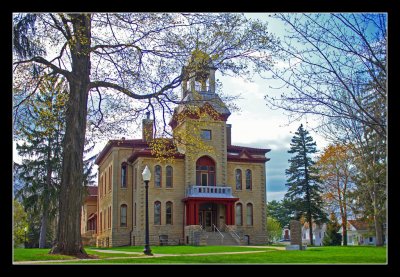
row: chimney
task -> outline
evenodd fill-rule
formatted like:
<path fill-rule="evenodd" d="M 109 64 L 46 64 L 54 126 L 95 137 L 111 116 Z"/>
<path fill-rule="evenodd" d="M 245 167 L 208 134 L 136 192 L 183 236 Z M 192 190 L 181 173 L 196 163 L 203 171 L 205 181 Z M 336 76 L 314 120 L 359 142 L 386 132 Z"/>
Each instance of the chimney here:
<path fill-rule="evenodd" d="M 231 146 L 231 129 L 232 125 L 230 124 L 226 124 L 226 139 L 228 147 L 230 144 Z"/>
<path fill-rule="evenodd" d="M 146 118 L 142 120 L 142 140 L 147 142 L 151 140 L 153 137 L 153 120 L 150 119 L 150 112 L 146 112 Z"/>

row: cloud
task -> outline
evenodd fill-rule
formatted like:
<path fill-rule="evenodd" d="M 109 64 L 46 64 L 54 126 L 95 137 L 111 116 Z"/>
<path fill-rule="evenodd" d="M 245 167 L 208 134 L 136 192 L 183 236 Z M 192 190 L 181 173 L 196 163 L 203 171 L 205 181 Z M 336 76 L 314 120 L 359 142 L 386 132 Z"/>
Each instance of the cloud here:
<path fill-rule="evenodd" d="M 278 191 L 274 192 L 267 192 L 267 202 L 274 201 L 272 200 L 281 201 L 283 199 L 284 195 L 287 192 L 285 191 Z"/>

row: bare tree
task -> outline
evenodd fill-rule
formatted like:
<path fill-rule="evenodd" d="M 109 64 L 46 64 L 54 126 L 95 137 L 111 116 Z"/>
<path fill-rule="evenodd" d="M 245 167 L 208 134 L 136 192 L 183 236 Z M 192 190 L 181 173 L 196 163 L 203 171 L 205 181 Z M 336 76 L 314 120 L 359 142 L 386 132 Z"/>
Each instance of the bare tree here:
<path fill-rule="evenodd" d="M 176 89 L 181 83 L 184 74 L 181 70 L 195 49 L 200 50 L 208 55 L 214 64 L 223 74 L 230 73 L 236 75 L 248 73 L 250 66 L 261 67 L 270 62 L 268 51 L 273 47 L 265 24 L 245 19 L 243 15 L 226 13 L 222 14 L 137 14 L 127 13 L 110 14 L 104 13 L 88 14 L 41 13 L 43 14 L 14 14 L 14 92 L 20 101 L 13 106 L 16 118 L 21 104 L 34 94 L 43 76 L 56 74 L 64 76 L 68 82 L 70 95 L 68 99 L 60 200 L 60 212 L 57 239 L 50 253 L 86 256 L 80 238 L 80 209 L 82 194 L 83 149 L 87 124 L 89 121 L 89 129 L 100 129 L 102 123 L 121 122 L 132 124 L 146 111 L 152 112 L 155 118 L 161 114 L 161 121 L 166 126 L 166 116 L 179 101 Z"/>
<path fill-rule="evenodd" d="M 387 44 L 387 23 L 385 14 L 279 14 L 275 16 L 283 21 L 289 28 L 288 33 L 278 46 L 277 54 L 283 66 L 271 68 L 274 77 L 282 82 L 286 90 L 280 97 L 266 97 L 268 104 L 273 108 L 280 108 L 297 117 L 304 115 L 315 115 L 323 119 L 329 118 L 334 119 L 339 117 L 354 120 L 372 129 L 385 140 L 387 126 L 386 117 L 365 108 L 365 101 L 372 93 L 378 95 L 386 104 L 387 94 L 386 82 L 387 72 L 386 52 Z M 369 91 L 361 88 L 371 86 L 375 89 Z M 384 112 L 387 107 L 383 106 Z"/>
<path fill-rule="evenodd" d="M 357 190 L 361 195 L 362 207 L 368 207 L 366 214 L 373 217 L 378 245 L 382 245 L 382 224 L 386 219 L 386 150 L 387 128 L 387 18 L 385 14 L 279 14 L 275 16 L 282 20 L 289 28 L 289 34 L 279 45 L 278 55 L 285 66 L 280 68 L 269 68 L 274 72 L 274 77 L 282 81 L 288 90 L 278 98 L 266 97 L 268 103 L 274 108 L 280 108 L 297 117 L 313 115 L 319 118 L 321 123 L 317 129 L 326 137 L 342 144 L 355 143 L 358 177 Z"/>

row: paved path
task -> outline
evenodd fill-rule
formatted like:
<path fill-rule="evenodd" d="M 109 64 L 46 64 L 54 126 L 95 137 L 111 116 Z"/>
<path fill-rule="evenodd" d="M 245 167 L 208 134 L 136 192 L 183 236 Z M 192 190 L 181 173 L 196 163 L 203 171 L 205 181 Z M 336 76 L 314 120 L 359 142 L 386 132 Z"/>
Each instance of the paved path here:
<path fill-rule="evenodd" d="M 241 254 L 262 253 L 260 252 L 272 251 L 274 249 L 281 250 L 285 250 L 280 247 L 260 246 L 256 247 L 257 246 L 244 246 L 242 247 L 264 248 L 265 250 L 242 251 L 240 252 L 222 252 L 204 253 L 182 254 L 153 254 L 152 256 L 144 255 L 143 253 L 139 252 L 118 251 L 112 250 L 100 250 L 102 249 L 97 250 L 93 249 L 93 251 L 105 253 L 128 254 L 134 255 L 136 256 L 117 257 L 113 257 L 98 259 L 80 259 L 58 260 L 34 261 L 24 261 L 14 262 L 15 265 L 42 264 L 57 262 L 57 263 L 81 261 L 94 261 L 103 260 L 124 259 L 147 258 L 151 258 L 173 256 L 202 256 L 226 254 L 228 255 Z M 272 247 L 273 249 L 267 249 Z"/>
<path fill-rule="evenodd" d="M 246 245 L 242 246 L 238 246 L 241 247 L 255 248 L 270 249 L 281 250 L 285 250 L 285 247 L 283 246 L 257 246 Z"/>

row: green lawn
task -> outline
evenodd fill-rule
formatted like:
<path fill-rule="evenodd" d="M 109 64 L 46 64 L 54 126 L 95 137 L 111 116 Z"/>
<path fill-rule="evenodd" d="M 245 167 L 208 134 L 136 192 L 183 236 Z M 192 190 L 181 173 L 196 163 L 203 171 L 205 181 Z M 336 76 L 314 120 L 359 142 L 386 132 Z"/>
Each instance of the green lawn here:
<path fill-rule="evenodd" d="M 255 251 L 263 250 L 264 249 L 247 247 L 229 246 L 194 246 L 183 246 L 151 246 L 152 253 L 163 254 L 184 254 L 207 253 L 230 252 Z M 93 250 L 98 249 L 110 250 L 117 251 L 125 251 L 132 252 L 143 253 L 144 247 L 142 246 L 128 246 L 124 247 L 104 248 L 88 248 Z"/>
<path fill-rule="evenodd" d="M 50 260 L 65 260 L 74 259 L 74 257 L 62 255 L 54 255 L 48 254 L 50 250 L 51 249 L 37 249 L 35 248 L 31 249 L 15 248 L 14 251 L 14 261 L 30 261 L 35 260 L 33 261 Z"/>
<path fill-rule="evenodd" d="M 278 250 L 271 248 L 257 248 L 230 246 L 157 246 L 151 247 L 153 253 L 158 254 L 182 254 L 182 256 L 172 256 L 152 257 L 150 258 L 143 256 L 143 246 L 136 246 L 132 247 L 106 248 L 108 250 L 133 252 L 131 254 L 121 253 L 116 254 L 112 253 L 105 253 L 95 252 L 96 248 L 86 248 L 88 253 L 97 256 L 103 260 L 71 260 L 62 262 L 62 264 L 385 264 L 387 260 L 386 257 L 386 247 L 362 246 L 332 247 L 310 247 L 304 251 L 292 251 Z M 43 260 L 50 259 L 49 255 L 53 260 L 69 256 L 53 256 L 47 254 L 50 249 L 14 249 L 14 261 Z M 235 252 L 239 253 L 245 251 L 264 251 L 257 253 L 235 254 L 213 254 L 202 256 L 187 256 L 187 254 L 204 253 Z"/>

